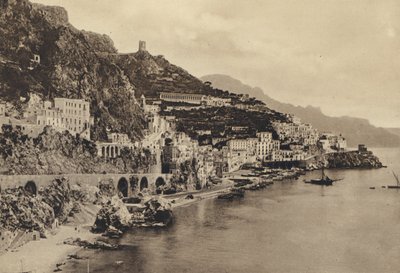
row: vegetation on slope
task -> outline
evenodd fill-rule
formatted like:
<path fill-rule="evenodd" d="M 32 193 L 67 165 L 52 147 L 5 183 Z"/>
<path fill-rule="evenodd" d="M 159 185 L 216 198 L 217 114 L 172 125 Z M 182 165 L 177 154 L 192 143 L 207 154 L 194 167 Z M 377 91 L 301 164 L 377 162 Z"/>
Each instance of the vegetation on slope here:
<path fill-rule="evenodd" d="M 257 87 L 252 87 L 242 83 L 238 80 L 228 76 L 215 74 L 217 75 L 209 75 L 202 77 L 202 80 L 211 82 L 214 87 L 240 94 L 247 94 L 264 102 L 270 108 L 282 112 L 297 115 L 304 123 L 309 123 L 322 132 L 329 131 L 337 134 L 341 134 L 345 136 L 349 146 L 354 147 L 361 143 L 375 147 L 391 147 L 400 145 L 400 137 L 395 132 L 373 126 L 367 120 L 353 117 L 332 117 L 324 115 L 319 108 L 309 106 L 307 107 L 296 106 L 286 103 L 282 103 L 266 95 L 263 90 Z"/>
<path fill-rule="evenodd" d="M 141 150 L 139 149 L 132 151 L 125 149 L 121 151 L 122 154 L 120 158 L 109 160 L 97 156 L 97 150 L 94 143 L 78 137 L 72 136 L 69 132 L 59 133 L 50 127 L 46 127 L 43 133 L 36 138 L 30 138 L 22 133 L 18 130 L 14 130 L 8 126 L 3 126 L 3 132 L 0 136 L 0 164 L 1 168 L 0 172 L 4 174 L 51 174 L 74 173 L 100 173 L 104 172 L 113 173 L 134 173 L 141 169 L 148 169 L 154 162 L 154 158 L 148 150 Z"/>

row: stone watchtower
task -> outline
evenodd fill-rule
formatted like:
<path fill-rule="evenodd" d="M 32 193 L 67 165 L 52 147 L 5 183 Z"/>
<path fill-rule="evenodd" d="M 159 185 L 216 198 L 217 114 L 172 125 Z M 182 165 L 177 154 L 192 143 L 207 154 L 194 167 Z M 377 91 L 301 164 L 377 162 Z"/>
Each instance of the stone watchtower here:
<path fill-rule="evenodd" d="M 139 51 L 146 51 L 146 42 L 144 41 L 139 41 Z"/>

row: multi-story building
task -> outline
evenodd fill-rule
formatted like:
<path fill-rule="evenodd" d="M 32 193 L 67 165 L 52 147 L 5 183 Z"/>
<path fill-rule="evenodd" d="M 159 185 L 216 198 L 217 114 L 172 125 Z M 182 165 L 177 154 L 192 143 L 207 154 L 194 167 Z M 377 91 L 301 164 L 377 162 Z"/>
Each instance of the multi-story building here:
<path fill-rule="evenodd" d="M 259 142 L 268 142 L 272 141 L 272 133 L 270 132 L 259 132 L 256 134 L 258 139 L 259 139 Z"/>
<path fill-rule="evenodd" d="M 90 116 L 90 112 L 89 103 L 83 100 L 77 99 L 55 98 L 54 101 L 54 106 L 50 101 L 46 101 L 43 103 L 43 107 L 40 114 L 38 114 L 36 124 L 42 126 L 51 126 L 58 130 L 62 131 L 67 130 L 72 134 L 78 134 L 82 137 L 86 139 L 90 139 L 90 128 L 93 123 L 93 117 Z"/>
<path fill-rule="evenodd" d="M 248 147 L 248 143 L 247 139 L 231 139 L 233 140 L 229 140 L 227 143 L 228 146 L 230 151 L 247 151 Z"/>
<path fill-rule="evenodd" d="M 256 160 L 256 147 L 258 142 L 258 138 L 249 138 L 245 139 L 232 139 L 227 142 L 227 146 L 229 150 L 230 154 L 231 162 L 235 162 L 235 167 L 241 167 L 238 165 L 242 165 L 246 163 L 253 162 Z"/>
<path fill-rule="evenodd" d="M 277 150 L 272 152 L 271 157 L 271 161 L 279 162 L 282 161 L 300 161 L 305 159 L 305 153 L 301 150 L 295 151 L 288 149 L 280 149 L 282 150 Z"/>
<path fill-rule="evenodd" d="M 347 147 L 347 143 L 345 138 L 341 135 L 338 136 L 334 134 L 330 133 L 322 133 L 318 141 L 320 145 L 325 151 L 334 150 L 339 150 L 337 151 L 345 150 Z"/>
<path fill-rule="evenodd" d="M 280 140 L 288 143 L 295 142 L 300 143 L 304 145 L 316 145 L 317 141 L 318 141 L 319 135 L 317 130 L 312 128 L 311 124 L 305 124 L 301 123 L 299 119 L 291 116 L 292 122 L 287 123 L 285 122 L 273 122 L 273 126 L 278 135 Z"/>
<path fill-rule="evenodd" d="M 280 148 L 280 141 L 278 140 L 273 139 L 272 133 L 270 132 L 258 132 L 257 135 L 258 140 L 256 146 L 256 154 L 258 159 L 263 160 L 267 160 L 271 158 L 273 152 L 279 150 Z"/>

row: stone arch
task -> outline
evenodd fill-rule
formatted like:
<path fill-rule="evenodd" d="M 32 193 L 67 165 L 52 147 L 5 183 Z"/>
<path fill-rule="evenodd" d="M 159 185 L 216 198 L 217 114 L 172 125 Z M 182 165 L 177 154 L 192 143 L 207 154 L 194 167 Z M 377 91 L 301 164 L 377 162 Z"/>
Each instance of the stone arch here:
<path fill-rule="evenodd" d="M 141 192 L 144 188 L 148 188 L 148 181 L 147 176 L 146 178 L 145 176 L 141 178 L 140 185 L 140 190 Z"/>
<path fill-rule="evenodd" d="M 116 145 L 115 150 L 115 157 L 118 157 L 119 155 L 119 149 Z"/>
<path fill-rule="evenodd" d="M 138 184 L 139 180 L 137 176 L 131 176 L 130 179 L 129 183 L 130 185 L 131 191 L 135 191 L 138 186 Z"/>
<path fill-rule="evenodd" d="M 117 188 L 119 193 L 120 192 L 123 196 L 124 197 L 128 197 L 128 190 L 129 190 L 128 186 L 128 182 L 126 178 L 125 177 L 121 177 L 118 182 Z"/>
<path fill-rule="evenodd" d="M 24 188 L 25 190 L 26 191 L 32 195 L 35 196 L 37 195 L 37 187 L 35 182 L 31 180 L 26 183 Z"/>
<path fill-rule="evenodd" d="M 101 155 L 103 157 L 105 157 L 106 153 L 106 149 L 103 145 Z"/>
<path fill-rule="evenodd" d="M 158 187 L 165 185 L 166 183 L 163 177 L 158 177 L 155 182 L 155 186 Z"/>
<path fill-rule="evenodd" d="M 114 150 L 114 146 L 111 146 L 111 158 L 114 158 L 115 157 Z"/>
<path fill-rule="evenodd" d="M 106 149 L 106 157 L 109 158 L 110 156 L 110 146 L 107 146 Z"/>

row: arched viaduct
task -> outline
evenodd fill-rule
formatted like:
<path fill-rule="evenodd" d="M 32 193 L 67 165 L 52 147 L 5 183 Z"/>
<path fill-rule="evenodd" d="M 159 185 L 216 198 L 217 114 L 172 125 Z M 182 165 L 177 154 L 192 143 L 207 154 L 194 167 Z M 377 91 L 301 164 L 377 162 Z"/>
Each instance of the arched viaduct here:
<path fill-rule="evenodd" d="M 9 188 L 24 187 L 25 189 L 33 194 L 37 194 L 40 188 L 50 185 L 54 179 L 63 177 L 67 178 L 71 185 L 75 184 L 97 186 L 102 181 L 112 180 L 116 189 L 126 197 L 132 196 L 132 194 L 140 192 L 146 189 L 154 194 L 158 186 L 165 184 L 169 181 L 171 174 L 151 173 L 141 173 L 139 174 L 71 174 L 49 175 L 0 175 L 0 192 L 5 189 Z"/>

